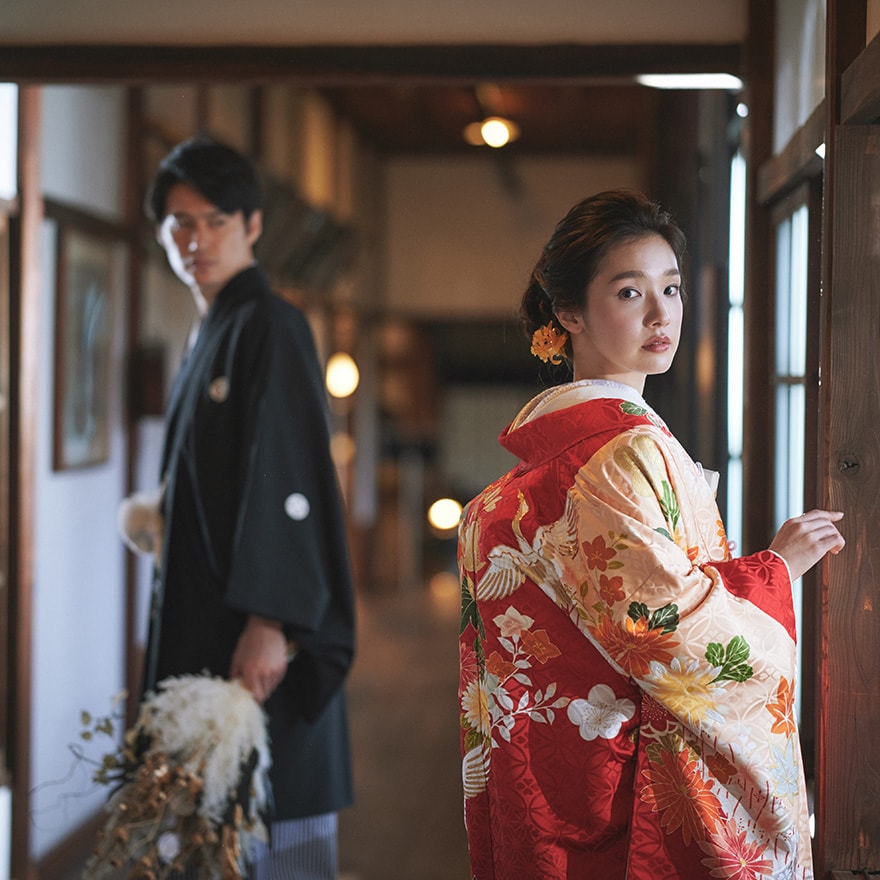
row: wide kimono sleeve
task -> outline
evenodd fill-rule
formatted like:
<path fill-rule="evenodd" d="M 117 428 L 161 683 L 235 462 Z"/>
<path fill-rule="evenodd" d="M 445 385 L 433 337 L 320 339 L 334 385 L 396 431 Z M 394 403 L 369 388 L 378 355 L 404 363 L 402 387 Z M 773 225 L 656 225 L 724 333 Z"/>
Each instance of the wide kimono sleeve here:
<path fill-rule="evenodd" d="M 695 864 L 719 873 L 736 853 L 754 863 L 756 875 L 811 877 L 806 807 L 794 709 L 795 637 L 790 578 L 783 559 L 767 551 L 732 561 L 711 490 L 681 446 L 660 426 L 645 424 L 626 430 L 596 451 L 575 473 L 562 518 L 538 530 L 542 555 L 554 562 L 553 597 L 568 608 L 579 629 L 617 671 L 633 680 L 644 693 L 630 858 L 657 851 L 659 829 L 667 838 L 663 848 L 683 847 L 702 858 Z M 631 865 L 631 876 L 643 876 Z"/>
<path fill-rule="evenodd" d="M 228 560 L 227 603 L 243 611 L 282 621 L 287 635 L 300 648 L 289 675 L 297 683 L 307 716 L 318 712 L 343 681 L 352 659 L 354 643 L 353 599 L 342 506 L 335 469 L 330 456 L 328 422 L 321 372 L 308 325 L 299 311 L 280 302 L 270 314 L 256 314 L 233 340 L 226 356 L 233 360 L 227 371 L 242 389 L 238 412 L 239 473 L 237 513 Z"/>

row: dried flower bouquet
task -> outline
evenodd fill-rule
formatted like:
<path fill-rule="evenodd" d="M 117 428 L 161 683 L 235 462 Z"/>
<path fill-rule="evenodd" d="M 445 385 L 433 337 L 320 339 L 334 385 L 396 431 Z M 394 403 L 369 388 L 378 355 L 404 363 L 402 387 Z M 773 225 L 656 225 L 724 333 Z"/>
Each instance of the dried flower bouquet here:
<path fill-rule="evenodd" d="M 265 819 L 270 797 L 267 776 L 270 763 L 265 717 L 257 703 L 241 683 L 200 675 L 165 679 L 143 704 L 136 724 L 126 732 L 119 751 L 105 756 L 94 779 L 115 789 L 106 807 L 110 814 L 83 874 L 84 880 L 98 880 L 109 872 L 126 870 L 129 880 L 157 880 L 189 870 L 211 880 L 241 880 L 255 843 L 268 840 Z M 92 719 L 84 713 L 85 739 L 96 733 L 113 734 L 110 718 Z"/>

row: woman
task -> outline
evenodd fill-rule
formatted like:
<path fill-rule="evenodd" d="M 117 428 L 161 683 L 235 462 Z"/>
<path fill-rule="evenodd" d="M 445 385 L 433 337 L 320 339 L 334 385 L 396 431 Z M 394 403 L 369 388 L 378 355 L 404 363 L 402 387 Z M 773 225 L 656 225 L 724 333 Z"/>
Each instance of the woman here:
<path fill-rule="evenodd" d="M 614 190 L 585 199 L 558 224 L 533 272 L 520 310 L 535 354 L 545 361 L 571 360 L 574 381 L 547 390 L 529 403 L 500 439 L 522 462 L 469 503 L 460 532 L 459 560 L 463 586 L 460 693 L 465 809 L 473 876 L 478 880 L 573 878 L 656 880 L 715 878 L 812 878 L 806 799 L 794 711 L 795 630 L 790 582 L 844 543 L 835 525 L 843 514 L 815 510 L 785 523 L 768 550 L 732 560 L 709 482 L 642 397 L 645 377 L 668 371 L 678 345 L 683 311 L 682 259 L 685 237 L 665 213 L 639 193 Z"/>

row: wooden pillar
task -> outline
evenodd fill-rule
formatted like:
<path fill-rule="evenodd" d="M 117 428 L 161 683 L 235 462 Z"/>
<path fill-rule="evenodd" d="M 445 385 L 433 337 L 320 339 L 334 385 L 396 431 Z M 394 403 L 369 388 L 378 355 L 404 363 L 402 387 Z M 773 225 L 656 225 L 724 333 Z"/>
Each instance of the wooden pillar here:
<path fill-rule="evenodd" d="M 841 124 L 842 74 L 865 49 L 866 0 L 829 0 L 827 8 L 825 193 L 823 247 L 821 437 L 821 506 L 845 511 L 841 529 L 847 540 L 845 552 L 821 565 L 819 580 L 819 628 L 816 785 L 817 791 L 816 877 L 840 880 L 880 870 L 880 741 L 876 734 L 880 713 L 880 655 L 877 650 L 878 616 L 880 612 L 880 540 L 876 537 L 880 492 L 880 420 L 876 401 L 880 370 L 877 355 L 877 329 L 880 324 L 880 208 L 880 126 Z M 876 81 L 876 69 L 867 73 L 871 88 Z"/>
<path fill-rule="evenodd" d="M 31 715 L 32 608 L 35 451 L 37 447 L 37 399 L 34 391 L 38 386 L 40 303 L 40 237 L 43 214 L 40 179 L 40 128 L 41 96 L 39 87 L 21 87 L 20 92 L 18 164 L 20 210 L 14 242 L 20 271 L 11 283 L 12 397 L 10 403 L 14 466 L 10 478 L 11 520 L 11 586 L 10 607 L 12 672 L 10 766 L 15 768 L 12 784 L 13 797 L 11 875 L 18 880 L 28 880 L 36 873 L 29 854 L 31 819 L 29 812 Z"/>
<path fill-rule="evenodd" d="M 144 362 L 140 355 L 140 326 L 142 307 L 142 290 L 145 258 L 144 239 L 140 232 L 144 225 L 143 204 L 145 193 L 145 154 L 144 97 L 142 88 L 131 88 L 128 93 L 127 126 L 126 198 L 125 221 L 131 235 L 127 265 L 127 348 L 128 378 L 125 414 L 126 438 L 126 491 L 131 494 L 136 488 L 136 468 L 139 450 L 138 422 L 145 394 Z M 137 639 L 137 563 L 134 554 L 126 552 L 125 563 L 126 591 L 125 620 L 126 670 L 125 677 L 128 694 L 126 723 L 134 724 L 139 708 L 139 697 L 142 686 L 143 650 Z"/>
<path fill-rule="evenodd" d="M 876 649 L 880 617 L 880 543 L 877 527 L 880 517 L 880 419 L 877 403 L 880 373 L 877 349 L 880 305 L 880 126 L 839 127 L 835 136 L 834 224 L 831 241 L 834 257 L 827 307 L 829 349 L 824 394 L 827 410 L 824 457 L 826 465 L 825 506 L 846 512 L 841 528 L 847 539 L 846 551 L 825 563 L 821 586 L 819 673 L 818 852 L 825 869 L 880 871 L 880 743 L 880 652 Z"/>
<path fill-rule="evenodd" d="M 743 524 L 743 545 L 739 550 L 744 554 L 766 548 L 773 536 L 772 486 L 774 449 L 770 402 L 772 402 L 774 312 L 772 299 L 768 294 L 773 285 L 771 256 L 773 235 L 769 211 L 761 202 L 759 194 L 759 169 L 772 156 L 772 140 L 774 73 L 774 4 L 761 0 L 748 0 L 748 37 L 746 57 L 746 99 L 749 109 L 748 124 L 744 132 L 744 152 L 747 162 L 746 210 L 747 214 L 744 308 L 745 318 L 745 383 L 743 455 L 744 465 L 743 494 L 748 504 Z"/>

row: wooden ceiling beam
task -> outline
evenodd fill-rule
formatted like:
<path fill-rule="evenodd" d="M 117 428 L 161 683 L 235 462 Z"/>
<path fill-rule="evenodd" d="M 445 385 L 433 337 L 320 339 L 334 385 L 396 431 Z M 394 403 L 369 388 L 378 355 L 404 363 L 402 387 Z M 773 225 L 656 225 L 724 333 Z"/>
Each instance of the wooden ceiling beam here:
<path fill-rule="evenodd" d="M 38 46 L 0 45 L 0 80 L 22 84 L 122 82 L 132 84 L 170 82 L 219 81 L 300 83 L 306 86 L 334 86 L 416 82 L 560 82 L 581 83 L 608 78 L 630 78 L 640 73 L 724 72 L 743 75 L 743 53 L 741 44 L 576 45 L 576 44 L 534 46 L 510 45 L 293 46 L 243 46 L 47 45 Z"/>

